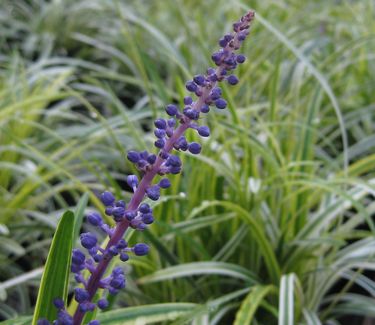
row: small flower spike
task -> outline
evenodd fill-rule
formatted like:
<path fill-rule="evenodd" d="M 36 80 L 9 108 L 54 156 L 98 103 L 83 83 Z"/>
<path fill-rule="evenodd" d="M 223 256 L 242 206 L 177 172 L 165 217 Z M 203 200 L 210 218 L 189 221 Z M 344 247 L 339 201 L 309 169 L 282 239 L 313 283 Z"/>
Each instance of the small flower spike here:
<path fill-rule="evenodd" d="M 140 179 L 135 175 L 129 175 L 126 179 L 128 185 L 134 193 L 129 202 L 117 201 L 115 197 L 111 192 L 105 191 L 100 195 L 100 199 L 104 206 L 106 215 L 112 217 L 116 224 L 113 228 L 103 221 L 102 215 L 93 211 L 87 215 L 87 220 L 90 225 L 96 228 L 95 232 L 85 232 L 80 235 L 80 242 L 85 251 L 78 249 L 73 249 L 71 269 L 76 280 L 80 285 L 74 289 L 74 299 L 79 304 L 73 316 L 66 311 L 62 299 L 55 299 L 53 303 L 58 311 L 58 319 L 52 324 L 67 325 L 80 325 L 86 313 L 97 308 L 104 310 L 109 307 L 107 296 L 116 294 L 126 286 L 126 278 L 123 269 L 117 265 L 109 276 L 104 276 L 113 257 L 118 256 L 121 261 L 125 262 L 131 258 L 147 255 L 149 251 L 149 245 L 140 242 L 131 246 L 122 238 L 129 227 L 143 232 L 154 220 L 153 212 L 149 204 L 142 201 L 147 197 L 153 201 L 157 201 L 160 197 L 162 189 L 168 189 L 171 185 L 168 174 L 179 174 L 182 170 L 182 160 L 177 156 L 178 151 L 188 151 L 192 154 L 197 155 L 203 150 L 198 142 L 189 143 L 184 135 L 185 131 L 190 128 L 195 130 L 201 137 L 210 137 L 210 128 L 205 125 L 199 125 L 200 116 L 209 112 L 211 106 L 221 110 L 227 108 L 227 102 L 222 97 L 222 90 L 217 84 L 224 80 L 230 85 L 235 85 L 240 81 L 232 72 L 238 65 L 244 63 L 246 59 L 244 55 L 236 53 L 249 33 L 250 24 L 254 17 L 254 12 L 250 11 L 233 25 L 233 32 L 225 35 L 219 40 L 220 49 L 212 54 L 212 59 L 217 68 L 210 67 L 205 74 L 197 74 L 185 84 L 186 90 L 191 93 L 183 99 L 183 107 L 179 108 L 176 104 L 169 104 L 164 108 L 169 119 L 159 118 L 154 121 L 154 134 L 156 138 L 154 144 L 157 149 L 157 154 L 147 152 L 128 151 L 127 158 L 141 173 Z M 109 238 L 104 248 L 98 245 L 98 236 L 100 232 Z M 98 289 L 102 289 L 103 296 L 93 301 Z M 37 325 L 51 325 L 48 320 L 40 319 Z M 88 325 L 99 325 L 98 320 L 91 320 Z M 162 176 L 158 182 L 153 181 L 156 176 Z"/>

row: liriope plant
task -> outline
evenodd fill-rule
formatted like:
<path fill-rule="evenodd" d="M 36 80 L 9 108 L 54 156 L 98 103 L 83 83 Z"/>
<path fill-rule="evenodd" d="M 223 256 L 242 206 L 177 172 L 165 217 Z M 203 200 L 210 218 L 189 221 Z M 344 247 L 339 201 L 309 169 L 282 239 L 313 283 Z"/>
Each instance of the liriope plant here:
<path fill-rule="evenodd" d="M 128 260 L 131 254 L 138 256 L 146 255 L 150 247 L 144 243 L 138 243 L 130 247 L 124 236 L 128 229 L 143 230 L 153 223 L 154 219 L 152 208 L 142 200 L 146 197 L 153 201 L 157 201 L 160 197 L 160 190 L 170 187 L 171 183 L 166 175 L 172 175 L 180 173 L 182 169 L 182 162 L 175 152 L 182 151 L 188 151 L 192 154 L 199 154 L 202 148 L 198 142 L 188 142 L 184 134 L 186 130 L 193 129 L 202 137 L 207 137 L 211 134 L 208 126 L 199 124 L 200 116 L 209 112 L 212 105 L 221 110 L 226 108 L 227 102 L 222 97 L 222 91 L 218 84 L 224 80 L 231 85 L 238 84 L 238 79 L 232 72 L 238 65 L 246 61 L 245 55 L 236 53 L 249 33 L 250 25 L 254 17 L 254 12 L 250 11 L 233 24 L 233 32 L 227 34 L 219 40 L 220 49 L 212 54 L 212 59 L 217 68 L 208 68 L 206 74 L 197 75 L 191 80 L 186 83 L 186 89 L 193 95 L 184 97 L 184 108 L 180 108 L 174 104 L 167 105 L 166 109 L 169 119 L 157 118 L 154 123 L 156 140 L 154 144 L 158 151 L 157 155 L 146 151 L 139 152 L 131 150 L 127 155 L 128 160 L 133 163 L 142 175 L 140 179 L 135 175 L 129 175 L 126 182 L 134 192 L 128 204 L 122 200 L 117 200 L 111 192 L 106 191 L 99 196 L 106 209 L 105 214 L 113 218 L 116 223 L 114 227 L 104 222 L 100 214 L 94 212 L 87 215 L 87 221 L 93 226 L 98 228 L 108 237 L 105 246 L 100 246 L 97 236 L 91 232 L 85 232 L 80 235 L 81 245 L 87 250 L 73 249 L 71 259 L 71 268 L 78 286 L 74 290 L 74 296 L 77 306 L 73 314 L 69 313 L 65 303 L 65 297 L 53 297 L 53 301 L 43 302 L 57 309 L 57 319 L 40 318 L 33 316 L 38 325 L 78 325 L 84 321 L 86 313 L 93 311 L 97 308 L 105 310 L 110 305 L 106 295 L 115 295 L 127 285 L 122 266 L 115 266 L 109 276 L 105 275 L 114 258 L 117 257 L 124 262 Z M 99 325 L 99 320 L 90 320 L 88 325 Z M 39 293 L 38 303 L 45 298 Z M 61 232 L 74 228 L 65 226 Z M 58 251 L 58 243 L 51 248 Z M 65 215 L 63 221 L 68 219 L 70 215 Z M 50 263 L 50 270 L 55 267 Z M 101 288 L 100 298 L 98 292 Z M 159 176 L 159 180 L 154 179 Z"/>

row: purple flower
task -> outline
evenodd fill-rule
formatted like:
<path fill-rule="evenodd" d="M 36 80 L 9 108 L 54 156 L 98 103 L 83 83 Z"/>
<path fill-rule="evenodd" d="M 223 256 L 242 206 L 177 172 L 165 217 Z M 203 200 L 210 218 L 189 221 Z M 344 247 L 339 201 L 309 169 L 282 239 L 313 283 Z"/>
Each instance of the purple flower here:
<path fill-rule="evenodd" d="M 89 232 L 81 233 L 80 238 L 81 244 L 87 250 L 86 254 L 75 248 L 72 253 L 72 270 L 75 274 L 75 280 L 83 286 L 74 290 L 75 299 L 78 303 L 78 308 L 72 317 L 65 309 L 62 299 L 55 301 L 55 305 L 58 310 L 58 317 L 55 324 L 74 325 L 81 324 L 86 312 L 93 310 L 97 307 L 104 310 L 108 305 L 107 294 L 117 294 L 126 284 L 126 280 L 123 270 L 119 267 L 115 267 L 109 277 L 103 277 L 113 257 L 119 255 L 120 260 L 126 262 L 129 258 L 129 252 L 133 252 L 137 256 L 146 255 L 149 251 L 149 246 L 143 243 L 138 243 L 130 248 L 123 237 L 129 227 L 141 231 L 147 228 L 154 220 L 151 207 L 142 200 L 147 197 L 154 202 L 160 198 L 160 191 L 171 186 L 169 179 L 164 177 L 158 183 L 154 183 L 155 175 L 177 174 L 182 171 L 182 160 L 172 151 L 188 151 L 193 154 L 199 154 L 203 148 L 196 142 L 188 143 L 184 135 L 185 131 L 190 128 L 196 130 L 201 137 L 209 137 L 210 129 L 204 125 L 199 125 L 200 113 L 208 113 L 211 106 L 215 106 L 219 109 L 226 109 L 227 103 L 222 97 L 222 92 L 217 83 L 225 80 L 231 85 L 238 84 L 238 79 L 231 71 L 247 59 L 244 55 L 235 53 L 248 35 L 250 24 L 254 17 L 254 13 L 250 11 L 233 25 L 233 32 L 225 35 L 219 40 L 220 49 L 212 54 L 212 59 L 217 68 L 208 68 L 206 74 L 198 74 L 185 84 L 186 89 L 193 94 L 184 98 L 184 108 L 182 113 L 174 103 L 166 106 L 165 111 L 171 118 L 167 119 L 159 118 L 154 121 L 155 128 L 154 133 L 156 137 L 154 144 L 160 151 L 156 154 L 145 151 L 139 152 L 131 150 L 127 153 L 127 159 L 134 164 L 143 175 L 140 179 L 135 175 L 127 176 L 127 182 L 134 192 L 129 202 L 116 201 L 112 193 L 106 191 L 99 196 L 105 208 L 106 215 L 114 218 L 117 224 L 113 227 L 103 221 L 99 213 L 91 213 L 87 215 L 88 222 L 109 238 L 105 248 L 99 247 L 97 236 Z M 104 296 L 100 298 L 96 304 L 91 301 L 99 288 L 104 290 Z M 38 325 L 51 325 L 48 320 L 39 320 Z M 99 321 L 93 320 L 88 325 L 98 325 Z M 85 278 L 84 270 L 90 271 L 91 275 Z M 193 99 L 194 94 L 199 98 Z"/>

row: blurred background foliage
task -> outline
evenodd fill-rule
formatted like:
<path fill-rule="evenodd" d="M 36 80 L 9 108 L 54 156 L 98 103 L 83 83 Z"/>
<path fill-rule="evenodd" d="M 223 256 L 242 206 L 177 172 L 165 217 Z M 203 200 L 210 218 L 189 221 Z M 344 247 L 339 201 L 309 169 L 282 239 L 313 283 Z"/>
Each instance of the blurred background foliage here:
<path fill-rule="evenodd" d="M 375 203 L 375 102 L 374 98 L 375 54 L 375 3 L 371 0 L 305 0 L 230 0 L 166 0 L 162 1 L 82 0 L 1 0 L 0 21 L 0 320 L 32 314 L 42 269 L 59 216 L 68 208 L 73 209 L 84 192 L 90 192 L 90 207 L 103 211 L 95 194 L 110 188 L 120 197 L 129 199 L 130 193 L 123 180 L 134 169 L 125 159 L 127 150 L 152 148 L 152 117 L 165 116 L 164 106 L 172 101 L 182 103 L 185 81 L 210 66 L 210 55 L 217 47 L 217 39 L 250 7 L 258 13 L 251 34 L 242 51 L 249 58 L 238 72 L 240 83 L 235 88 L 223 87 L 230 106 L 225 112 L 211 112 L 206 119 L 213 135 L 204 143 L 203 153 L 196 157 L 183 153 L 184 173 L 173 178 L 173 186 L 156 208 L 157 222 L 146 232 L 133 236 L 152 244 L 152 253 L 146 258 L 132 259 L 126 266 L 128 287 L 113 303 L 118 307 L 171 302 L 191 302 L 199 304 L 174 323 L 217 324 L 368 324 L 375 318 L 375 255 L 374 219 Z"/>

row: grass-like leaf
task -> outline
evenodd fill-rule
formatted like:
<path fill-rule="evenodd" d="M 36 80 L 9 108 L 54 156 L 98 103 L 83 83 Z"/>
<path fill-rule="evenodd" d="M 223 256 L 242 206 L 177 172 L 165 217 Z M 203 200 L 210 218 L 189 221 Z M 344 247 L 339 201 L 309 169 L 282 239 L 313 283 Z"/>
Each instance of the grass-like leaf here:
<path fill-rule="evenodd" d="M 36 305 L 33 318 L 32 324 L 35 325 L 40 318 L 45 318 L 51 321 L 56 319 L 57 310 L 52 305 L 53 299 L 60 298 L 66 301 L 67 295 L 69 275 L 70 273 L 71 253 L 74 237 L 74 214 L 70 211 L 66 211 L 62 217 L 57 227 L 46 262 L 44 272 L 42 277 Z"/>
<path fill-rule="evenodd" d="M 157 304 L 134 307 L 130 307 L 100 314 L 97 318 L 102 325 L 119 325 L 148 324 L 166 321 L 171 321 L 177 319 L 190 311 L 198 305 L 191 303 L 166 303 L 164 304 Z"/>

